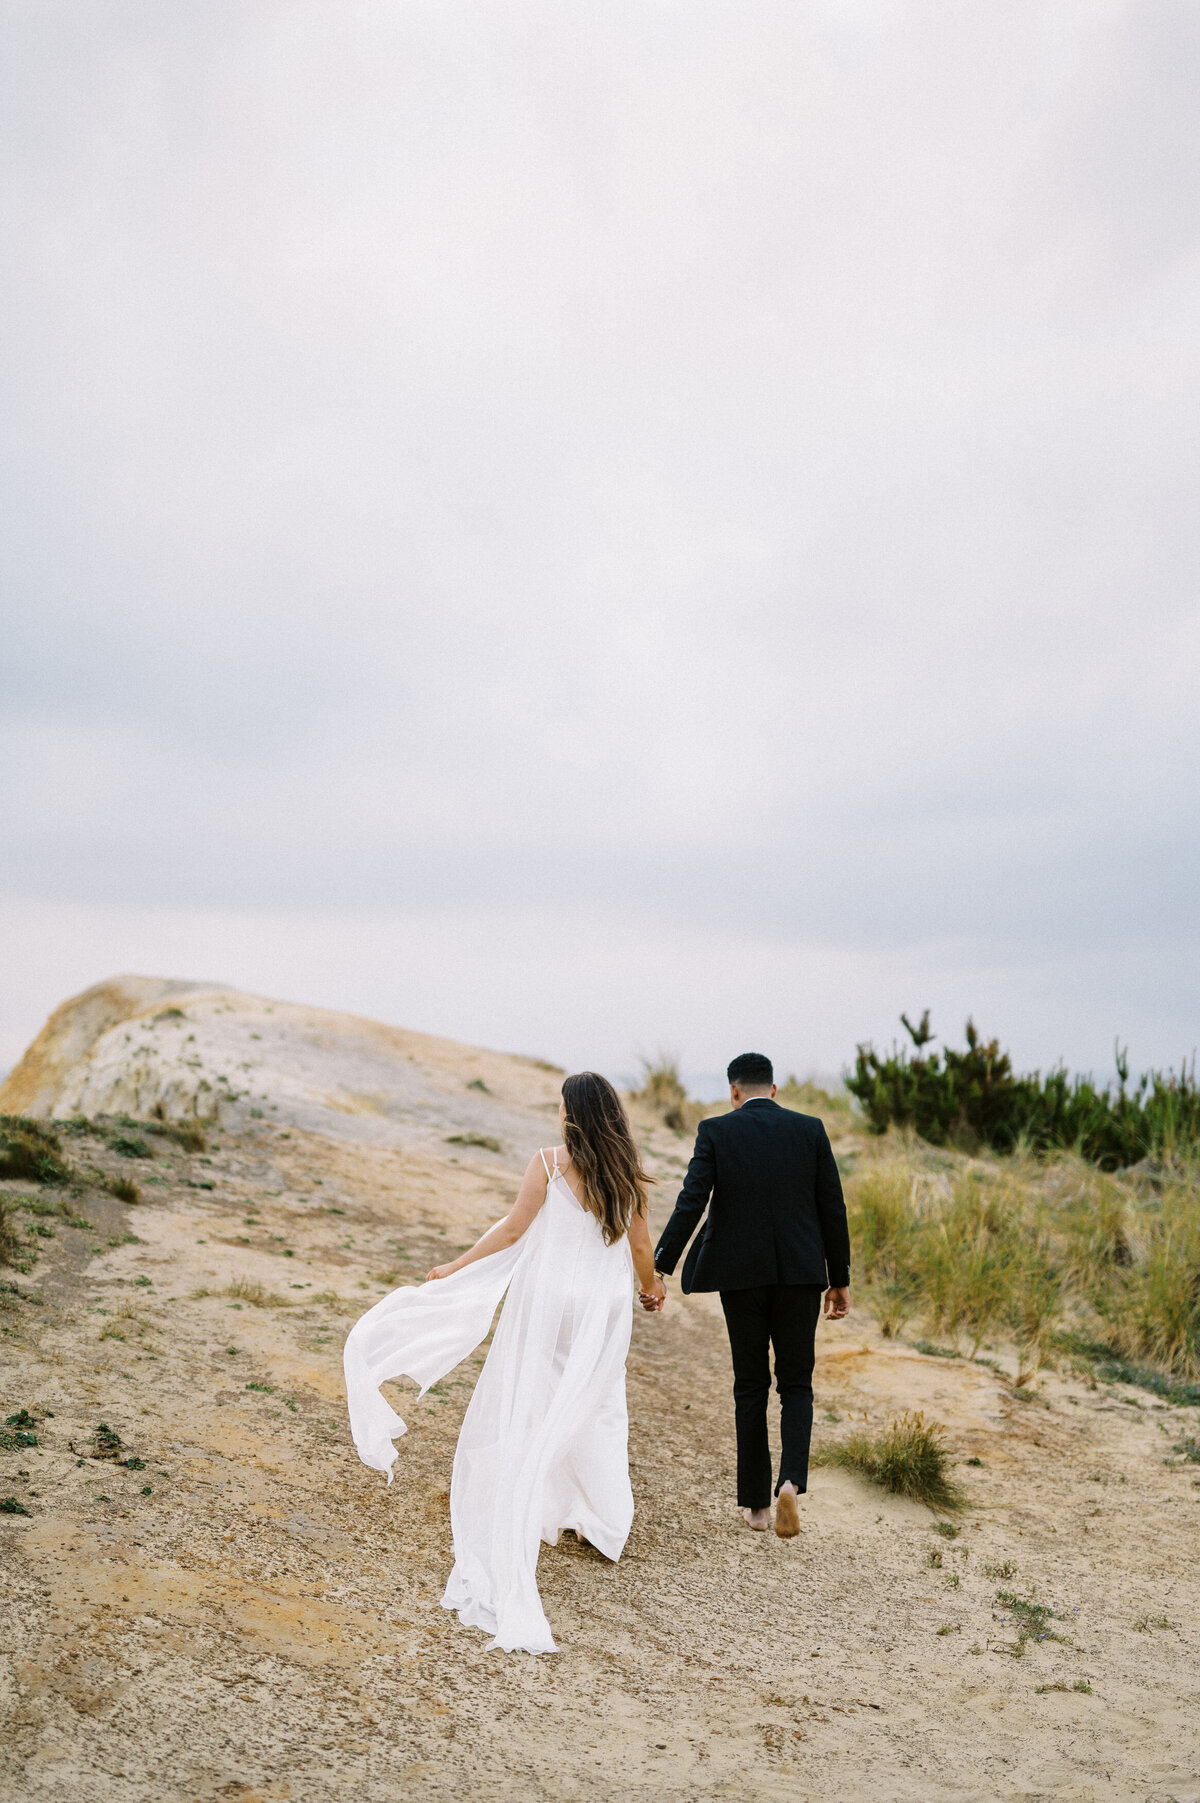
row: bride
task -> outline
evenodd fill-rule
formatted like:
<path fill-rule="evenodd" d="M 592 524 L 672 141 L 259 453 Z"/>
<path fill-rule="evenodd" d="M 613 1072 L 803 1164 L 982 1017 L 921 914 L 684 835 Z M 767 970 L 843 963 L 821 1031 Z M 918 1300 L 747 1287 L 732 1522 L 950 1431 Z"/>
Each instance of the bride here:
<path fill-rule="evenodd" d="M 633 1271 L 646 1310 L 661 1311 L 666 1291 L 655 1271 L 646 1217 L 646 1178 L 619 1095 L 602 1075 L 583 1073 L 565 1078 L 559 1114 L 564 1144 L 532 1157 L 511 1212 L 455 1261 L 434 1268 L 422 1286 L 397 1289 L 378 1303 L 350 1330 L 344 1357 L 350 1424 L 360 1458 L 392 1479 L 396 1439 L 406 1425 L 379 1393 L 380 1383 L 406 1374 L 426 1389 L 468 1355 L 487 1335 L 498 1303 L 508 1291 L 498 1326 L 463 1421 L 453 1464 L 450 1503 L 455 1562 L 441 1603 L 492 1636 L 488 1647 L 537 1653 L 556 1650 L 535 1581 L 540 1544 L 571 1528 L 611 1560 L 619 1558 L 631 1525 L 634 1504 L 628 1474 L 625 1359 L 631 1335 Z"/>

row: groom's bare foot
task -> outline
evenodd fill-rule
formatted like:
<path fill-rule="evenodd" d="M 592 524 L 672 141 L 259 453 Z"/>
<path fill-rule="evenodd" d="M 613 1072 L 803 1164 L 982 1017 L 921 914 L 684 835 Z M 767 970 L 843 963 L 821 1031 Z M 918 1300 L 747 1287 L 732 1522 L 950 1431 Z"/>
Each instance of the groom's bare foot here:
<path fill-rule="evenodd" d="M 770 1524 L 770 1512 L 768 1508 L 759 1509 L 743 1508 L 742 1513 L 747 1525 L 755 1531 L 766 1531 Z"/>
<path fill-rule="evenodd" d="M 782 1538 L 795 1537 L 800 1531 L 800 1522 L 797 1501 L 798 1494 L 794 1485 L 789 1481 L 782 1485 L 778 1494 L 774 1527 L 776 1534 Z"/>

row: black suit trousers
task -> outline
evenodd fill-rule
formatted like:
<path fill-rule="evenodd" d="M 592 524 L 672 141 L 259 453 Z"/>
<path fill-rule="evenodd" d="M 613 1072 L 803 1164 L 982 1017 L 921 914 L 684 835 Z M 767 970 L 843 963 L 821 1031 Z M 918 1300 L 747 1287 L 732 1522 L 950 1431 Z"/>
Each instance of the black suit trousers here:
<path fill-rule="evenodd" d="M 767 1405 L 771 1382 L 770 1349 L 774 1348 L 775 1378 L 781 1401 L 781 1464 L 775 1495 L 784 1481 L 792 1481 L 800 1493 L 806 1491 L 813 1412 L 812 1378 L 815 1354 L 815 1332 L 821 1309 L 822 1287 L 807 1285 L 771 1285 L 720 1292 L 732 1351 L 737 1447 L 737 1505 L 760 1510 L 770 1505 L 772 1469 L 767 1427 Z"/>

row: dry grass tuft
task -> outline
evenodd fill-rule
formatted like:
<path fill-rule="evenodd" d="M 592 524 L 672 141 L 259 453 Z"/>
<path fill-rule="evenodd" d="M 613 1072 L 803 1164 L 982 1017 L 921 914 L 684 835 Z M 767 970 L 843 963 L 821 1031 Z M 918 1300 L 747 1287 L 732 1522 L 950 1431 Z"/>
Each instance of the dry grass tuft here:
<path fill-rule="evenodd" d="M 224 1294 L 257 1307 L 278 1308 L 292 1306 L 289 1300 L 269 1290 L 260 1280 L 253 1280 L 243 1276 L 237 1276 L 226 1286 Z"/>
<path fill-rule="evenodd" d="M 655 1060 L 642 1059 L 643 1080 L 641 1088 L 634 1093 L 634 1099 L 647 1105 L 661 1115 L 665 1126 L 676 1132 L 683 1132 L 693 1125 L 693 1113 L 697 1117 L 705 1111 L 688 1101 L 687 1092 L 679 1074 L 677 1057 L 660 1050 Z"/>
<path fill-rule="evenodd" d="M 196 1120 L 171 1121 L 161 1113 L 142 1120 L 123 1114 L 111 1119 L 91 1124 L 92 1130 L 100 1133 L 119 1151 L 118 1138 L 132 1135 L 135 1140 L 141 1135 L 148 1134 L 170 1140 L 183 1150 L 191 1153 L 204 1151 L 207 1143 L 202 1125 Z M 145 1151 L 127 1154 L 135 1156 L 149 1156 L 149 1147 Z"/>
<path fill-rule="evenodd" d="M 24 1264 L 24 1251 L 22 1239 L 17 1230 L 17 1205 L 10 1197 L 0 1195 L 0 1263 L 16 1268 L 22 1268 Z"/>
<path fill-rule="evenodd" d="M 843 1090 L 830 1091 L 811 1081 L 801 1082 L 792 1074 L 778 1088 L 777 1099 L 781 1105 L 796 1111 L 817 1116 L 828 1122 L 832 1117 L 836 1126 L 844 1128 L 854 1117 L 854 1104 L 848 1093 Z"/>
<path fill-rule="evenodd" d="M 364 1305 L 363 1301 L 340 1296 L 337 1292 L 329 1289 L 314 1293 L 307 1300 L 347 1314 L 357 1314 L 362 1312 Z M 390 1281 L 394 1282 L 395 1273 Z"/>
<path fill-rule="evenodd" d="M 194 1153 L 205 1151 L 207 1143 L 205 1133 L 197 1121 L 169 1121 L 149 1120 L 143 1124 L 148 1132 L 173 1140 L 185 1152 Z"/>
<path fill-rule="evenodd" d="M 966 1505 L 966 1495 L 949 1475 L 949 1455 L 945 1448 L 942 1429 L 939 1424 L 927 1422 L 922 1411 L 911 1411 L 893 1419 L 881 1436 L 858 1431 L 844 1440 L 818 1450 L 812 1463 L 839 1467 L 860 1474 L 890 1492 L 923 1503 L 943 1513 L 957 1512 Z"/>

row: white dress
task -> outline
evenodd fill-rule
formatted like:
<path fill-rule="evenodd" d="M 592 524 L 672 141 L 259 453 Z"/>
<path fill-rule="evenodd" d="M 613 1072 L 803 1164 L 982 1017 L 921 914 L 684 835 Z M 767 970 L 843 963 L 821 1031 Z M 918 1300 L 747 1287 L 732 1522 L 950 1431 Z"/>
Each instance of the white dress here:
<path fill-rule="evenodd" d="M 427 1389 L 485 1339 L 499 1301 L 507 1294 L 495 1335 L 464 1418 L 453 1464 L 450 1504 L 455 1561 L 442 1601 L 465 1624 L 486 1629 L 490 1647 L 537 1653 L 556 1650 L 535 1581 L 540 1542 L 556 1543 L 562 1530 L 572 1528 L 613 1561 L 620 1556 L 632 1524 L 633 1502 L 628 1472 L 625 1363 L 632 1327 L 632 1260 L 627 1236 L 606 1247 L 598 1220 L 579 1205 L 558 1168 L 556 1153 L 545 1202 L 522 1238 L 513 1246 L 476 1261 L 444 1279 L 392 1291 L 356 1322 L 346 1342 L 344 1362 L 351 1430 L 361 1460 L 392 1478 L 396 1439 L 406 1426 L 380 1393 L 379 1383 L 405 1374 Z"/>

